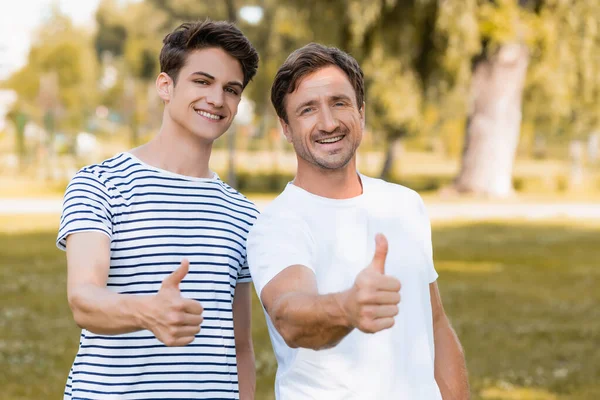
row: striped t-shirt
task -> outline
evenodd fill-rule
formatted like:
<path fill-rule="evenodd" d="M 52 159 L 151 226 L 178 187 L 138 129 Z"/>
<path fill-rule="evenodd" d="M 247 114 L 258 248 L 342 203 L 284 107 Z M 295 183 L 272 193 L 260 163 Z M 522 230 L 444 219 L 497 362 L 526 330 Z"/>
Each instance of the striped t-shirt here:
<path fill-rule="evenodd" d="M 215 176 L 211 179 L 182 176 L 147 165 L 129 153 L 122 153 L 102 163 L 86 167 L 78 172 L 67 187 L 57 242 L 58 248 L 66 249 L 66 236 L 80 232 L 98 231 L 107 235 L 111 242 L 110 265 L 107 288 L 114 292 L 138 295 L 157 294 L 164 279 L 179 266 L 183 258 L 190 260 L 190 269 L 180 286 L 183 297 L 199 300 L 204 309 L 201 330 L 193 342 L 183 347 L 166 347 L 148 330 L 119 335 L 100 335 L 82 329 L 79 349 L 68 377 L 64 399 L 239 399 L 239 393 L 233 323 L 232 303 L 237 283 L 250 282 L 245 246 L 246 236 L 258 213 L 253 203 Z"/>

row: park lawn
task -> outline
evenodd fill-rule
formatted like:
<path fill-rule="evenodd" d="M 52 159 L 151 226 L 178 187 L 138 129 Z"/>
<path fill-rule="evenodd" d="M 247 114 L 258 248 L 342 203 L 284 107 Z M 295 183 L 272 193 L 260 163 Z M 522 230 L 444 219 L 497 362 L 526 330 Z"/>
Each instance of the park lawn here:
<path fill-rule="evenodd" d="M 433 234 L 436 264 L 440 276 L 439 283 L 446 309 L 465 348 L 474 399 L 577 400 L 600 398 L 600 292 L 599 288 L 600 276 L 600 223 L 575 224 L 567 221 L 534 222 L 505 222 L 434 224 Z M 79 331 L 72 320 L 66 301 L 65 256 L 54 245 L 58 215 L 36 215 L 32 216 L 0 216 L 0 385 L 3 399 L 60 399 L 66 377 L 76 351 Z M 257 363 L 257 400 L 272 399 L 273 376 L 276 369 L 260 305 L 255 300 L 253 329 Z"/>

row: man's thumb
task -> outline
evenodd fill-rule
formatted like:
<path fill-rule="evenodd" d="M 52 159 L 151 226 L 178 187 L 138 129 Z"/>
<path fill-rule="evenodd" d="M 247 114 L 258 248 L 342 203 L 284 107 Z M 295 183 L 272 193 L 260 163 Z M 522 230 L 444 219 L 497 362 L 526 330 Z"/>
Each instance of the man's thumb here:
<path fill-rule="evenodd" d="M 179 285 L 184 278 L 187 274 L 189 270 L 189 262 L 187 259 L 183 259 L 179 267 L 168 276 L 164 280 L 162 284 L 162 288 L 168 288 L 179 289 Z"/>
<path fill-rule="evenodd" d="M 385 274 L 385 263 L 388 251 L 388 243 L 386 237 L 382 234 L 377 234 L 375 238 L 375 253 L 371 264 L 373 268 L 381 274 Z"/>

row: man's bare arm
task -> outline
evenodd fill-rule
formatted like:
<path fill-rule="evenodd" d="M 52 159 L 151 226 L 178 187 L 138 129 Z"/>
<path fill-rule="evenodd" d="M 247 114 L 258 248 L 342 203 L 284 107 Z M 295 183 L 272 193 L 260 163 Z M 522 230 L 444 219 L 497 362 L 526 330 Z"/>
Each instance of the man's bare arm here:
<path fill-rule="evenodd" d="M 255 396 L 256 377 L 255 364 L 255 359 L 253 347 L 251 322 L 252 318 L 251 293 L 251 283 L 238 283 L 236 289 L 233 304 L 234 331 L 238 372 L 240 400 L 254 400 Z"/>
<path fill-rule="evenodd" d="M 270 281 L 262 290 L 261 299 L 275 327 L 289 346 L 316 349 L 328 348 L 336 345 L 350 332 L 356 327 L 364 332 L 373 333 L 389 328 L 394 325 L 394 317 L 398 312 L 400 282 L 395 278 L 384 275 L 384 265 L 387 254 L 387 241 L 383 235 L 378 235 L 375 255 L 371 264 L 358 275 L 353 286 L 346 291 L 323 295 L 318 294 L 316 280 L 313 272 L 307 267 L 300 265 L 289 266 Z"/>
<path fill-rule="evenodd" d="M 106 235 L 96 232 L 84 232 L 67 236 L 67 250 L 68 280 L 67 284 L 68 300 L 76 323 L 81 327 L 98 334 L 120 334 L 147 329 L 153 332 L 159 340 L 170 346 L 182 346 L 192 341 L 200 329 L 202 308 L 199 302 L 181 297 L 178 286 L 187 273 L 189 264 L 185 260 L 180 267 L 164 280 L 158 295 L 146 296 L 126 295 L 112 292 L 106 288 L 110 263 L 110 241 Z"/>
<path fill-rule="evenodd" d="M 458 338 L 451 326 L 450 322 L 444 310 L 438 288 L 437 283 L 435 282 L 430 284 L 430 295 L 432 307 L 435 350 L 435 378 L 444 400 L 465 400 L 470 398 L 467 372 L 464 354 Z"/>

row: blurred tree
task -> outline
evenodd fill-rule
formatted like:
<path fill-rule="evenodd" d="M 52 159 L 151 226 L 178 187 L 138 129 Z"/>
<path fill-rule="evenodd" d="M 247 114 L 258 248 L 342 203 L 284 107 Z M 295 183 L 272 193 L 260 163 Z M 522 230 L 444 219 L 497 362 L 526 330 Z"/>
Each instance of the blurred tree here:
<path fill-rule="evenodd" d="M 534 14 L 535 3 L 525 0 L 502 0 L 495 2 L 479 2 L 476 12 L 481 40 L 481 51 L 473 58 L 466 135 L 460 172 L 454 183 L 454 188 L 460 192 L 473 193 L 496 197 L 503 197 L 512 194 L 512 169 L 518 144 L 522 119 L 522 98 L 529 61 L 529 47 L 535 38 L 534 29 L 536 21 Z"/>
<path fill-rule="evenodd" d="M 467 118 L 461 170 L 453 186 L 460 192 L 469 192 L 494 196 L 506 196 L 512 192 L 512 168 L 521 130 L 523 102 L 527 117 L 557 132 L 555 121 L 562 127 L 568 126 L 576 137 L 585 134 L 598 125 L 599 62 L 600 2 L 581 2 L 573 0 L 383 0 L 368 2 L 357 0 L 342 0 L 329 2 L 288 0 L 286 4 L 294 4 L 298 11 L 310 14 L 311 39 L 337 45 L 354 54 L 365 70 L 368 85 L 367 108 L 370 126 L 386 134 L 389 150 L 381 176 L 388 176 L 393 160 L 394 141 L 410 133 L 425 133 L 449 119 Z"/>
<path fill-rule="evenodd" d="M 600 76 L 599 39 L 600 3 L 568 0 L 378 0 L 369 2 L 358 0 L 331 0 L 326 2 L 315 0 L 231 0 L 220 2 L 193 0 L 148 0 L 126 6 L 115 20 L 104 19 L 97 34 L 108 37 L 95 40 L 118 54 L 123 49 L 123 68 L 137 80 L 150 84 L 157 72 L 157 59 L 163 35 L 183 21 L 209 18 L 235 20 L 259 51 L 261 58 L 258 74 L 244 94 L 254 101 L 261 133 L 277 124 L 269 99 L 270 84 L 278 67 L 291 51 L 311 41 L 337 46 L 353 54 L 363 66 L 367 80 L 367 123 L 374 132 L 383 134 L 388 151 L 381 175 L 388 176 L 392 170 L 395 144 L 400 138 L 415 134 L 435 136 L 450 126 L 460 134 L 460 126 L 465 127 L 461 169 L 453 187 L 458 191 L 497 196 L 509 195 L 512 190 L 512 168 L 523 122 L 535 127 L 527 131 L 537 135 L 565 134 L 581 137 L 598 125 Z M 257 23 L 240 17 L 240 9 L 249 5 L 261 7 L 262 19 Z M 453 133 L 446 142 L 448 147 L 456 147 L 461 138 Z M 109 6 L 115 7 L 115 0 L 103 0 Z"/>
<path fill-rule="evenodd" d="M 73 135 L 86 128 L 87 121 L 94 111 L 97 101 L 97 63 L 89 32 L 74 27 L 69 18 L 60 11 L 55 5 L 35 36 L 27 58 L 27 64 L 8 78 L 4 86 L 17 92 L 18 100 L 13 106 L 11 114 L 17 116 L 15 120 L 20 167 L 24 166 L 23 160 L 28 158 L 27 151 L 38 150 L 40 145 L 44 150 L 40 157 L 35 159 L 36 163 L 42 166 L 41 170 L 49 177 L 54 177 L 55 132 Z M 46 135 L 38 138 L 39 142 L 36 146 L 25 146 L 23 115 L 27 115 L 27 119 L 44 128 Z"/>
<path fill-rule="evenodd" d="M 87 118 L 92 112 L 96 103 L 97 93 L 97 63 L 93 53 L 89 34 L 73 26 L 69 18 L 54 8 L 53 12 L 40 28 L 28 55 L 27 64 L 8 78 L 5 86 L 15 91 L 19 97 L 19 105 L 26 108 L 30 117 L 43 126 L 44 117 L 47 121 L 54 120 L 54 127 L 68 132 L 73 132 L 83 127 Z"/>
<path fill-rule="evenodd" d="M 15 147 L 14 151 L 18 159 L 18 166 L 19 170 L 23 170 L 25 165 L 25 161 L 27 154 L 25 139 L 25 127 L 28 121 L 28 115 L 21 111 L 22 107 L 16 106 L 18 107 L 13 107 L 12 111 L 7 114 L 7 119 L 13 123 L 15 128 Z"/>
<path fill-rule="evenodd" d="M 483 50 L 474 60 L 471 87 L 471 99 L 462 167 L 454 185 L 457 190 L 495 196 L 506 196 L 512 192 L 512 167 L 519 138 L 522 112 L 525 120 L 535 127 L 534 134 L 541 135 L 564 133 L 571 137 L 581 138 L 598 127 L 600 83 L 600 60 L 597 55 L 600 48 L 600 3 L 569 0 L 505 0 L 492 2 L 480 0 L 477 15 Z"/>
<path fill-rule="evenodd" d="M 119 4 L 114 0 L 102 0 L 99 5 L 95 15 L 97 26 L 97 33 L 94 40 L 95 47 L 99 61 L 106 51 L 117 57 L 123 55 L 124 51 L 124 47 L 128 32 L 123 18 Z"/>

